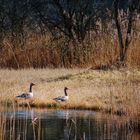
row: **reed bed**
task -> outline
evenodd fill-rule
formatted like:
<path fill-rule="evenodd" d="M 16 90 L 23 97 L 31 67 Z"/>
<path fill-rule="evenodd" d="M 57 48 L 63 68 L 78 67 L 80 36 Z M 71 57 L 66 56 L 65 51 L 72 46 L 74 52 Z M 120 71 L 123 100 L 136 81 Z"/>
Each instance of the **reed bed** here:
<path fill-rule="evenodd" d="M 81 44 L 76 43 L 78 44 L 73 43 L 73 41 L 69 41 L 66 37 L 63 37 L 59 39 L 54 39 L 54 37 L 49 34 L 42 36 L 44 35 L 38 35 L 34 34 L 30 35 L 26 42 L 25 41 L 24 46 L 20 46 L 20 44 L 16 44 L 14 45 L 7 39 L 6 38 L 3 46 L 0 50 L 0 67 L 3 68 L 12 68 L 16 69 L 27 68 L 63 68 L 61 67 L 70 68 L 77 68 L 75 67 L 85 68 L 91 66 L 95 69 L 98 69 L 104 67 L 109 68 L 113 66 L 111 65 L 116 65 L 119 59 L 119 44 L 117 39 L 118 38 L 113 35 L 107 35 L 101 34 L 97 35 L 94 33 L 92 33 L 92 37 L 90 41 L 89 42 L 88 38 Z M 136 68 L 140 68 L 140 48 L 139 46 L 140 42 L 138 34 L 136 38 L 133 37 L 128 49 L 127 57 L 126 62 L 125 62 L 127 66 Z"/>

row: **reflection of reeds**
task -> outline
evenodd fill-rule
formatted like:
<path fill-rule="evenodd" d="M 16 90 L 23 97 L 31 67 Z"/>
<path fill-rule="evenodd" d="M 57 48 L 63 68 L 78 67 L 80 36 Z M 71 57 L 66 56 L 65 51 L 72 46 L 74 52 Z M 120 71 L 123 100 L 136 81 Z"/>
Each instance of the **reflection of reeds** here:
<path fill-rule="evenodd" d="M 64 129 L 67 137 L 65 138 L 66 140 L 73 139 L 77 140 L 78 139 L 85 140 L 87 139 L 92 140 L 93 138 L 96 139 L 104 139 L 102 140 L 111 139 L 115 140 L 122 139 L 133 139 L 135 137 L 136 140 L 139 140 L 139 136 L 136 136 L 134 134 L 135 130 L 131 127 L 130 123 L 125 116 L 121 118 L 113 115 L 105 115 L 104 113 L 102 117 L 100 113 L 100 117 L 98 118 L 99 117 L 95 115 L 94 118 L 91 119 L 90 117 L 84 120 L 78 117 L 74 116 L 68 119 L 67 124 Z"/>
<path fill-rule="evenodd" d="M 65 115 L 62 122 L 62 118 L 55 118 L 52 122 L 52 118 L 51 117 L 49 121 L 47 118 L 47 122 L 51 122 L 51 125 L 50 123 L 46 123 L 46 120 L 43 122 L 43 120 L 36 118 L 36 116 L 32 115 L 30 121 L 27 115 L 21 119 L 22 118 L 17 118 L 16 115 L 12 115 L 10 118 L 8 115 L 4 114 L 0 116 L 0 140 L 24 140 L 28 139 L 37 140 L 43 140 L 49 138 L 47 135 L 50 134 L 54 136 L 58 137 L 58 134 L 62 134 L 64 133 L 65 140 L 79 140 L 79 139 L 83 140 L 90 139 L 88 140 L 97 139 L 104 139 L 102 140 L 111 139 L 115 140 L 122 139 L 132 139 L 139 140 L 139 136 L 135 135 L 134 134 L 134 124 L 133 126 L 127 116 L 122 116 L 122 117 L 114 115 L 104 114 L 98 113 L 94 113 L 94 115 L 91 115 L 91 110 L 89 114 L 87 114 L 83 111 L 81 114 L 77 115 L 78 113 L 76 110 L 77 114 L 73 113 L 71 115 L 68 109 L 67 112 L 63 115 Z M 5 111 L 11 112 L 13 108 L 4 108 L 4 110 L 1 106 L 1 111 Z M 20 113 L 21 107 L 15 109 L 15 114 L 19 111 Z M 25 112 L 30 112 L 29 108 L 22 108 Z M 44 126 L 42 128 L 41 124 L 42 122 Z M 41 113 L 41 109 L 37 111 Z M 88 116 L 83 116 L 86 114 Z M 43 114 L 44 110 L 42 110 Z M 54 131 L 53 133 L 51 132 Z"/>
<path fill-rule="evenodd" d="M 0 108 L 0 114 L 1 112 L 0 119 L 0 140 L 26 140 L 27 138 L 27 134 L 28 136 L 30 132 L 33 133 L 34 136 L 32 136 L 33 140 L 37 140 L 36 135 L 37 134 L 39 139 L 40 135 L 38 135 L 39 131 L 38 129 L 40 129 L 40 124 L 38 125 L 39 120 L 37 117 L 36 119 L 34 115 L 31 115 L 31 122 L 28 117 L 28 113 L 27 114 L 27 115 L 21 118 L 16 118 L 16 113 L 20 113 L 20 111 L 19 106 L 15 106 L 14 102 L 12 105 L 14 107 L 2 106 Z M 28 108 L 23 108 L 25 115 L 26 113 L 26 112 L 30 112 L 32 111 L 30 107 Z"/>

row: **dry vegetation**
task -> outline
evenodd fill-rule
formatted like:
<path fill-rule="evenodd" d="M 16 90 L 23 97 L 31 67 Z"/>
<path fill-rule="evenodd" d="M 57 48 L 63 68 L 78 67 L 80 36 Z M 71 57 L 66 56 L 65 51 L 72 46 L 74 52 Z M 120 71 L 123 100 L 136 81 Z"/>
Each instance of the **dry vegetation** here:
<path fill-rule="evenodd" d="M 99 69 L 103 67 L 109 68 L 116 64 L 118 60 L 119 54 L 119 48 L 117 38 L 116 40 L 114 36 L 108 35 L 98 35 L 92 34 L 92 38 L 89 44 L 88 40 L 88 38 L 86 43 L 85 41 L 83 46 L 76 44 L 74 46 L 73 42 L 68 42 L 66 38 L 63 38 L 56 40 L 53 39 L 55 38 L 48 34 L 49 35 L 42 36 L 44 35 L 30 35 L 23 47 L 21 47 L 18 43 L 14 49 L 13 45 L 7 40 L 5 40 L 3 49 L 2 47 L 1 49 L 0 58 L 0 67 L 3 68 L 16 68 L 14 69 L 23 68 L 55 68 L 62 67 L 71 68 L 80 67 L 84 68 L 90 66 L 91 66 L 95 69 Z M 140 41 L 138 35 L 137 38 L 133 38 L 133 39 L 130 44 L 128 51 L 127 58 L 126 62 L 127 66 L 132 67 L 140 68 L 140 46 L 139 48 Z"/>
<path fill-rule="evenodd" d="M 139 131 L 140 123 L 140 101 L 140 71 L 138 70 L 125 69 L 125 68 L 118 70 L 93 70 L 91 68 L 87 69 L 28 69 L 16 70 L 0 69 L 0 100 L 1 104 L 0 111 L 3 112 L 6 110 L 20 111 L 22 109 L 28 110 L 28 108 L 24 108 L 28 101 L 22 100 L 18 100 L 19 105 L 15 100 L 15 96 L 23 92 L 28 90 L 30 82 L 33 82 L 37 85 L 33 87 L 34 97 L 32 101 L 29 101 L 30 105 L 28 104 L 29 109 L 32 109 L 29 107 L 44 108 L 71 109 L 87 109 L 91 110 L 102 111 L 103 118 L 107 118 L 107 125 L 104 126 L 104 128 L 110 130 L 114 126 L 116 127 L 118 132 L 123 127 L 131 131 L 135 129 Z M 27 136 L 27 119 L 26 117 L 24 125 L 22 119 L 18 121 L 18 126 L 15 125 L 16 120 L 15 116 L 8 117 L 7 115 L 1 114 L 0 119 L 0 140 L 7 139 L 7 135 L 11 139 L 19 138 L 20 139 Z M 34 139 L 41 139 L 40 135 L 42 131 L 45 132 L 41 128 L 38 118 L 36 122 L 36 117 L 32 115 L 32 120 L 28 131 L 32 129 L 33 131 Z M 64 94 L 63 89 L 66 85 L 69 89 L 69 94 L 70 98 L 68 102 L 59 104 L 52 100 L 54 97 L 59 96 Z M 19 130 L 16 132 L 19 133 L 18 138 L 15 134 L 15 129 Z M 20 136 L 21 130 L 21 126 L 23 126 L 23 131 Z M 99 132 L 100 130 L 102 124 L 98 124 L 99 126 Z M 116 118 L 114 123 L 112 119 L 115 117 Z M 44 110 L 39 109 L 39 112 L 44 111 Z M 110 131 L 105 131 L 108 135 Z M 107 113 L 114 114 L 109 116 Z M 38 127 L 35 126 L 37 122 Z M 103 132 L 104 136 L 107 134 Z M 22 108 L 18 106 L 24 107 Z"/>
<path fill-rule="evenodd" d="M 14 101 L 15 96 L 19 94 L 24 91 L 28 91 L 30 81 L 36 83 L 36 85 L 33 90 L 34 90 L 34 98 L 31 105 L 35 107 L 55 107 L 66 108 L 85 109 L 102 110 L 104 111 L 116 113 L 120 115 L 125 114 L 130 116 L 134 114 L 140 114 L 139 108 L 140 104 L 139 99 L 140 101 L 140 71 L 136 70 L 129 70 L 127 69 L 107 71 L 97 71 L 89 69 L 35 69 L 21 70 L 0 70 L 1 75 L 0 78 L 0 93 L 1 98 L 0 99 L 2 103 L 6 102 L 9 103 Z M 70 89 L 69 92 L 70 99 L 67 103 L 63 103 L 60 105 L 56 103 L 52 100 L 53 98 L 64 94 L 63 89 L 66 85 Z"/>
<path fill-rule="evenodd" d="M 34 99 L 30 103 L 31 107 L 46 108 L 57 108 L 80 109 L 88 109 L 121 115 L 128 116 L 133 120 L 140 122 L 140 69 L 140 45 L 139 20 L 135 23 L 136 29 L 132 31 L 132 39 L 131 37 L 125 62 L 121 66 L 120 58 L 119 58 L 121 47 L 119 46 L 119 42 L 116 31 L 116 28 L 110 27 L 113 25 L 111 20 L 111 26 L 109 27 L 105 27 L 105 31 L 99 30 L 90 30 L 88 35 L 81 42 L 77 39 L 73 40 L 59 32 L 59 37 L 53 35 L 49 32 L 43 33 L 36 33 L 28 31 L 22 38 L 18 33 L 16 37 L 9 33 L 4 36 L 0 36 L 1 41 L 0 46 L 0 103 L 6 106 L 11 106 L 15 104 L 15 96 L 25 91 L 28 91 L 29 85 L 32 82 L 36 84 L 34 88 Z M 69 88 L 69 92 L 70 100 L 66 103 L 59 104 L 52 100 L 53 98 L 64 94 L 63 90 L 65 86 Z M 127 26 L 124 28 L 122 23 L 122 35 L 123 43 L 125 43 L 125 34 Z M 18 103 L 22 106 L 25 101 L 19 99 Z M 5 118 L 0 118 L 0 124 L 2 124 Z M 0 127 L 0 133 L 1 135 L 4 128 Z M 14 29 L 10 28 L 12 33 Z M 19 30 L 22 35 L 21 29 L 19 29 Z M 68 69 L 62 69 L 64 68 L 70 68 Z M 0 135 L 1 140 L 2 136 Z M 55 33 L 57 33 L 57 29 Z M 19 70 L 12 70 L 17 69 Z"/>

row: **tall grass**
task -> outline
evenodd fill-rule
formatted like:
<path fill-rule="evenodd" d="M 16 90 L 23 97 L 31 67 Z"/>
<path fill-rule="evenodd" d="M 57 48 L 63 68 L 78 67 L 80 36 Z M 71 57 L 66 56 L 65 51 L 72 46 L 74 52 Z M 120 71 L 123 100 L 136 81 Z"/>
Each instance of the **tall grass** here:
<path fill-rule="evenodd" d="M 15 48 L 10 41 L 5 39 L 3 48 L 1 48 L 0 52 L 0 67 L 3 68 L 27 68 L 31 67 L 36 68 L 43 68 L 48 67 L 52 68 L 61 67 L 67 67 L 71 68 L 78 67 L 84 67 L 91 66 L 96 69 L 98 69 L 104 67 L 109 67 L 109 68 L 116 63 L 119 56 L 119 48 L 118 43 L 114 36 L 108 35 L 97 35 L 93 34 L 92 37 L 91 41 L 89 43 L 88 39 L 82 44 L 75 44 L 71 41 L 70 41 L 65 37 L 56 40 L 55 41 L 51 35 L 47 34 L 48 35 L 32 35 L 27 39 L 26 43 L 22 47 L 18 44 L 17 43 Z M 139 46 L 140 42 L 139 38 L 135 38 L 137 39 L 133 39 L 129 47 L 128 51 L 126 64 L 131 67 L 131 66 L 140 68 L 140 50 Z"/>

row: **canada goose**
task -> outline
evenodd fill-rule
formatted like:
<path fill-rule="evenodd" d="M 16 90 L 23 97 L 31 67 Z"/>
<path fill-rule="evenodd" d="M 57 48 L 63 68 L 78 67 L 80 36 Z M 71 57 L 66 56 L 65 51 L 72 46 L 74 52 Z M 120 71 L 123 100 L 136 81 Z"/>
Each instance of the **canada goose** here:
<path fill-rule="evenodd" d="M 67 93 L 68 88 L 66 86 L 64 89 L 65 96 L 60 96 L 53 99 L 54 100 L 58 102 L 64 102 L 68 100 L 69 98 L 68 94 Z"/>
<path fill-rule="evenodd" d="M 16 98 L 26 99 L 33 98 L 32 86 L 36 85 L 34 83 L 30 83 L 30 85 L 29 92 L 25 93 L 23 93 L 20 95 L 16 96 Z"/>

